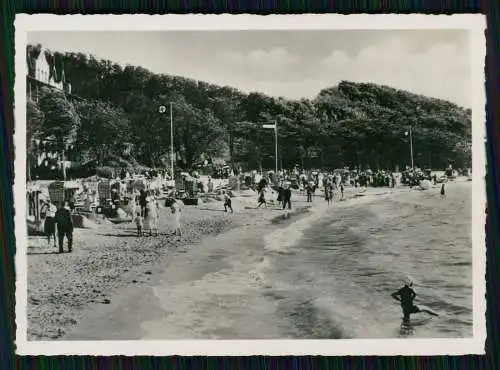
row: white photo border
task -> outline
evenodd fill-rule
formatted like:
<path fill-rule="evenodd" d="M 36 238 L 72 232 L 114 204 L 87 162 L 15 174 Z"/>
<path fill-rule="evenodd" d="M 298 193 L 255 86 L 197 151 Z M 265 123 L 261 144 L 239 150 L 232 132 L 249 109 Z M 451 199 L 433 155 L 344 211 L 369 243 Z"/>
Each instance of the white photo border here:
<path fill-rule="evenodd" d="M 484 14 L 436 15 L 411 14 L 407 15 L 385 14 L 374 15 L 360 14 L 355 15 L 317 14 L 260 16 L 252 15 L 105 15 L 79 15 L 17 14 L 15 21 L 15 130 L 14 134 L 15 152 L 15 176 L 14 183 L 15 225 L 16 247 L 15 263 L 16 273 L 16 353 L 20 355 L 141 355 L 164 356 L 176 355 L 193 356 L 308 355 L 336 356 L 353 355 L 457 355 L 485 353 L 486 328 L 486 262 L 485 227 L 486 219 L 485 208 L 487 204 L 485 178 L 486 171 L 485 80 L 484 70 L 486 51 L 485 29 L 486 23 Z M 453 339 L 341 339 L 329 340 L 224 340 L 98 341 L 27 341 L 27 224 L 25 218 L 26 198 L 26 103 L 25 54 L 28 31 L 122 31 L 280 30 L 362 30 L 456 29 L 469 31 L 470 39 L 473 151 L 472 207 L 473 283 L 473 338 Z"/>

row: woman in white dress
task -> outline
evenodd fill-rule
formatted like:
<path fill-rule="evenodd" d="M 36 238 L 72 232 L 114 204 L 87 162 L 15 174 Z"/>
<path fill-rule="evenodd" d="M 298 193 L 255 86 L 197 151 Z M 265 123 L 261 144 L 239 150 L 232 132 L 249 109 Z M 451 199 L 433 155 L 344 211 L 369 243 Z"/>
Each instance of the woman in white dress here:
<path fill-rule="evenodd" d="M 181 231 L 181 214 L 182 208 L 181 201 L 179 200 L 174 200 L 172 204 L 171 205 L 171 211 L 174 217 L 174 230 L 173 235 L 181 236 L 182 232 Z"/>
<path fill-rule="evenodd" d="M 144 229 L 149 229 L 150 236 L 154 235 L 158 237 L 159 219 L 159 205 L 156 199 L 152 197 L 147 200 L 146 206 L 146 210 L 144 220 Z"/>

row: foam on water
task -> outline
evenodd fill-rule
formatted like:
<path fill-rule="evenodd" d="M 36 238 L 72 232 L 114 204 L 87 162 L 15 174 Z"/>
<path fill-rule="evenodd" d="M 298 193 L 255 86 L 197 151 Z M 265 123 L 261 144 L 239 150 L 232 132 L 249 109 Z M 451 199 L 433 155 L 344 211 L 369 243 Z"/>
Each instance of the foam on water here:
<path fill-rule="evenodd" d="M 304 231 L 310 229 L 314 224 L 323 219 L 330 213 L 335 211 L 335 209 L 371 202 L 377 199 L 377 195 L 365 195 L 342 202 L 334 202 L 330 205 L 324 202 L 314 204 L 310 209 L 310 215 L 302 218 L 292 223 L 285 227 L 277 229 L 264 237 L 265 245 L 265 250 L 269 252 L 285 253 L 290 252 L 290 247 L 292 247 L 303 238 Z"/>
<path fill-rule="evenodd" d="M 384 196 L 367 195 L 327 206 L 326 202 L 315 204 L 310 213 L 301 218 L 279 226 L 270 226 L 261 230 L 236 230 L 207 241 L 206 245 L 192 250 L 187 258 L 193 262 L 170 267 L 164 281 L 153 289 L 165 314 L 163 318 L 142 323 L 148 339 L 177 338 L 273 339 L 280 338 L 377 338 L 396 337 L 400 336 L 401 308 L 389 295 L 401 287 L 402 279 L 411 274 L 416 288 L 418 304 L 425 304 L 441 315 L 427 324 L 416 328 L 410 335 L 422 337 L 466 336 L 472 332 L 470 233 L 467 229 L 470 216 L 469 188 L 459 186 L 443 199 L 434 191 L 390 192 Z M 184 273 L 182 269 L 191 269 L 197 273 Z"/>
<path fill-rule="evenodd" d="M 431 191 L 418 191 L 390 194 L 383 201 L 369 204 L 370 198 L 364 197 L 348 203 L 349 207 L 339 207 L 312 222 L 309 227 L 299 228 L 303 237 L 288 248 L 291 253 L 275 256 L 270 265 L 275 269 L 265 270 L 265 277 L 281 288 L 281 294 L 289 297 L 287 303 L 289 307 L 297 306 L 296 310 L 282 307 L 281 314 L 289 319 L 300 331 L 294 334 L 312 338 L 332 336 L 332 326 L 336 327 L 335 333 L 347 337 L 368 338 L 397 336 L 401 311 L 398 304 L 391 299 L 390 294 L 400 288 L 405 277 L 412 274 L 416 287 L 418 304 L 424 303 L 441 315 L 432 320 L 432 326 L 420 327 L 412 334 L 421 337 L 466 336 L 471 334 L 471 326 L 465 323 L 471 321 L 471 297 L 470 210 L 470 186 L 456 186 L 446 199 Z M 450 247 L 454 250 L 451 256 Z"/>
<path fill-rule="evenodd" d="M 201 279 L 178 285 L 158 287 L 154 288 L 154 293 L 166 314 L 164 318 L 142 323 L 142 327 L 147 333 L 143 339 L 175 338 L 242 338 L 259 336 L 263 338 L 280 338 L 275 324 L 270 325 L 274 318 L 274 313 L 276 309 L 276 303 L 270 302 L 260 295 L 258 283 L 251 279 L 246 271 L 236 271 L 231 269 L 209 274 Z"/>

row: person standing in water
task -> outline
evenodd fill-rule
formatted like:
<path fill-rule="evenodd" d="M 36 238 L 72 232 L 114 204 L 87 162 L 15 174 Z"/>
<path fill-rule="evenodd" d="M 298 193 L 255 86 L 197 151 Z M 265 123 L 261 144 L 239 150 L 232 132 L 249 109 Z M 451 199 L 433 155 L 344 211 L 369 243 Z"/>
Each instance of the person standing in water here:
<path fill-rule="evenodd" d="M 400 302 L 403 313 L 403 321 L 408 323 L 411 314 L 422 312 L 427 313 L 433 316 L 438 316 L 438 314 L 428 309 L 422 309 L 414 304 L 413 302 L 416 296 L 416 294 L 413 288 L 413 283 L 411 279 L 407 278 L 404 283 L 404 286 L 396 292 L 395 292 L 390 295 L 396 300 Z"/>

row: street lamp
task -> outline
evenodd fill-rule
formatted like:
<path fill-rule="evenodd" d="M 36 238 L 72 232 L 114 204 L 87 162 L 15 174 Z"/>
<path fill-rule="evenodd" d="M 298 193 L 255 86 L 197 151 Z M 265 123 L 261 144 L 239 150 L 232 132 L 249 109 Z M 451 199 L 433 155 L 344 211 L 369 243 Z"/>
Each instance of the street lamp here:
<path fill-rule="evenodd" d="M 262 125 L 263 128 L 268 129 L 274 129 L 275 135 L 275 173 L 277 177 L 278 175 L 278 141 L 277 131 L 278 127 L 277 125 L 277 121 L 274 121 L 274 124 L 266 124 Z"/>
<path fill-rule="evenodd" d="M 173 135 L 173 111 L 172 107 L 173 103 L 171 102 L 169 103 L 170 111 L 170 152 L 171 172 L 171 176 L 173 180 L 174 178 L 174 156 Z M 165 105 L 160 105 L 159 107 L 159 111 L 160 115 L 165 113 L 167 109 Z"/>
<path fill-rule="evenodd" d="M 409 136 L 410 144 L 410 148 L 411 164 L 412 170 L 414 167 L 414 162 L 413 143 L 413 138 L 412 133 L 413 135 L 413 129 L 412 125 L 410 125 L 408 131 L 406 131 L 404 135 Z M 417 116 L 413 119 L 414 121 L 414 125 L 416 124 L 420 115 L 420 105 L 416 105 L 415 111 L 416 115 Z"/>
<path fill-rule="evenodd" d="M 412 127 L 410 124 L 408 131 L 405 132 L 405 135 L 408 136 L 409 136 L 410 143 L 410 147 L 411 165 L 412 170 L 414 167 L 414 161 L 413 146 L 412 131 Z"/>

